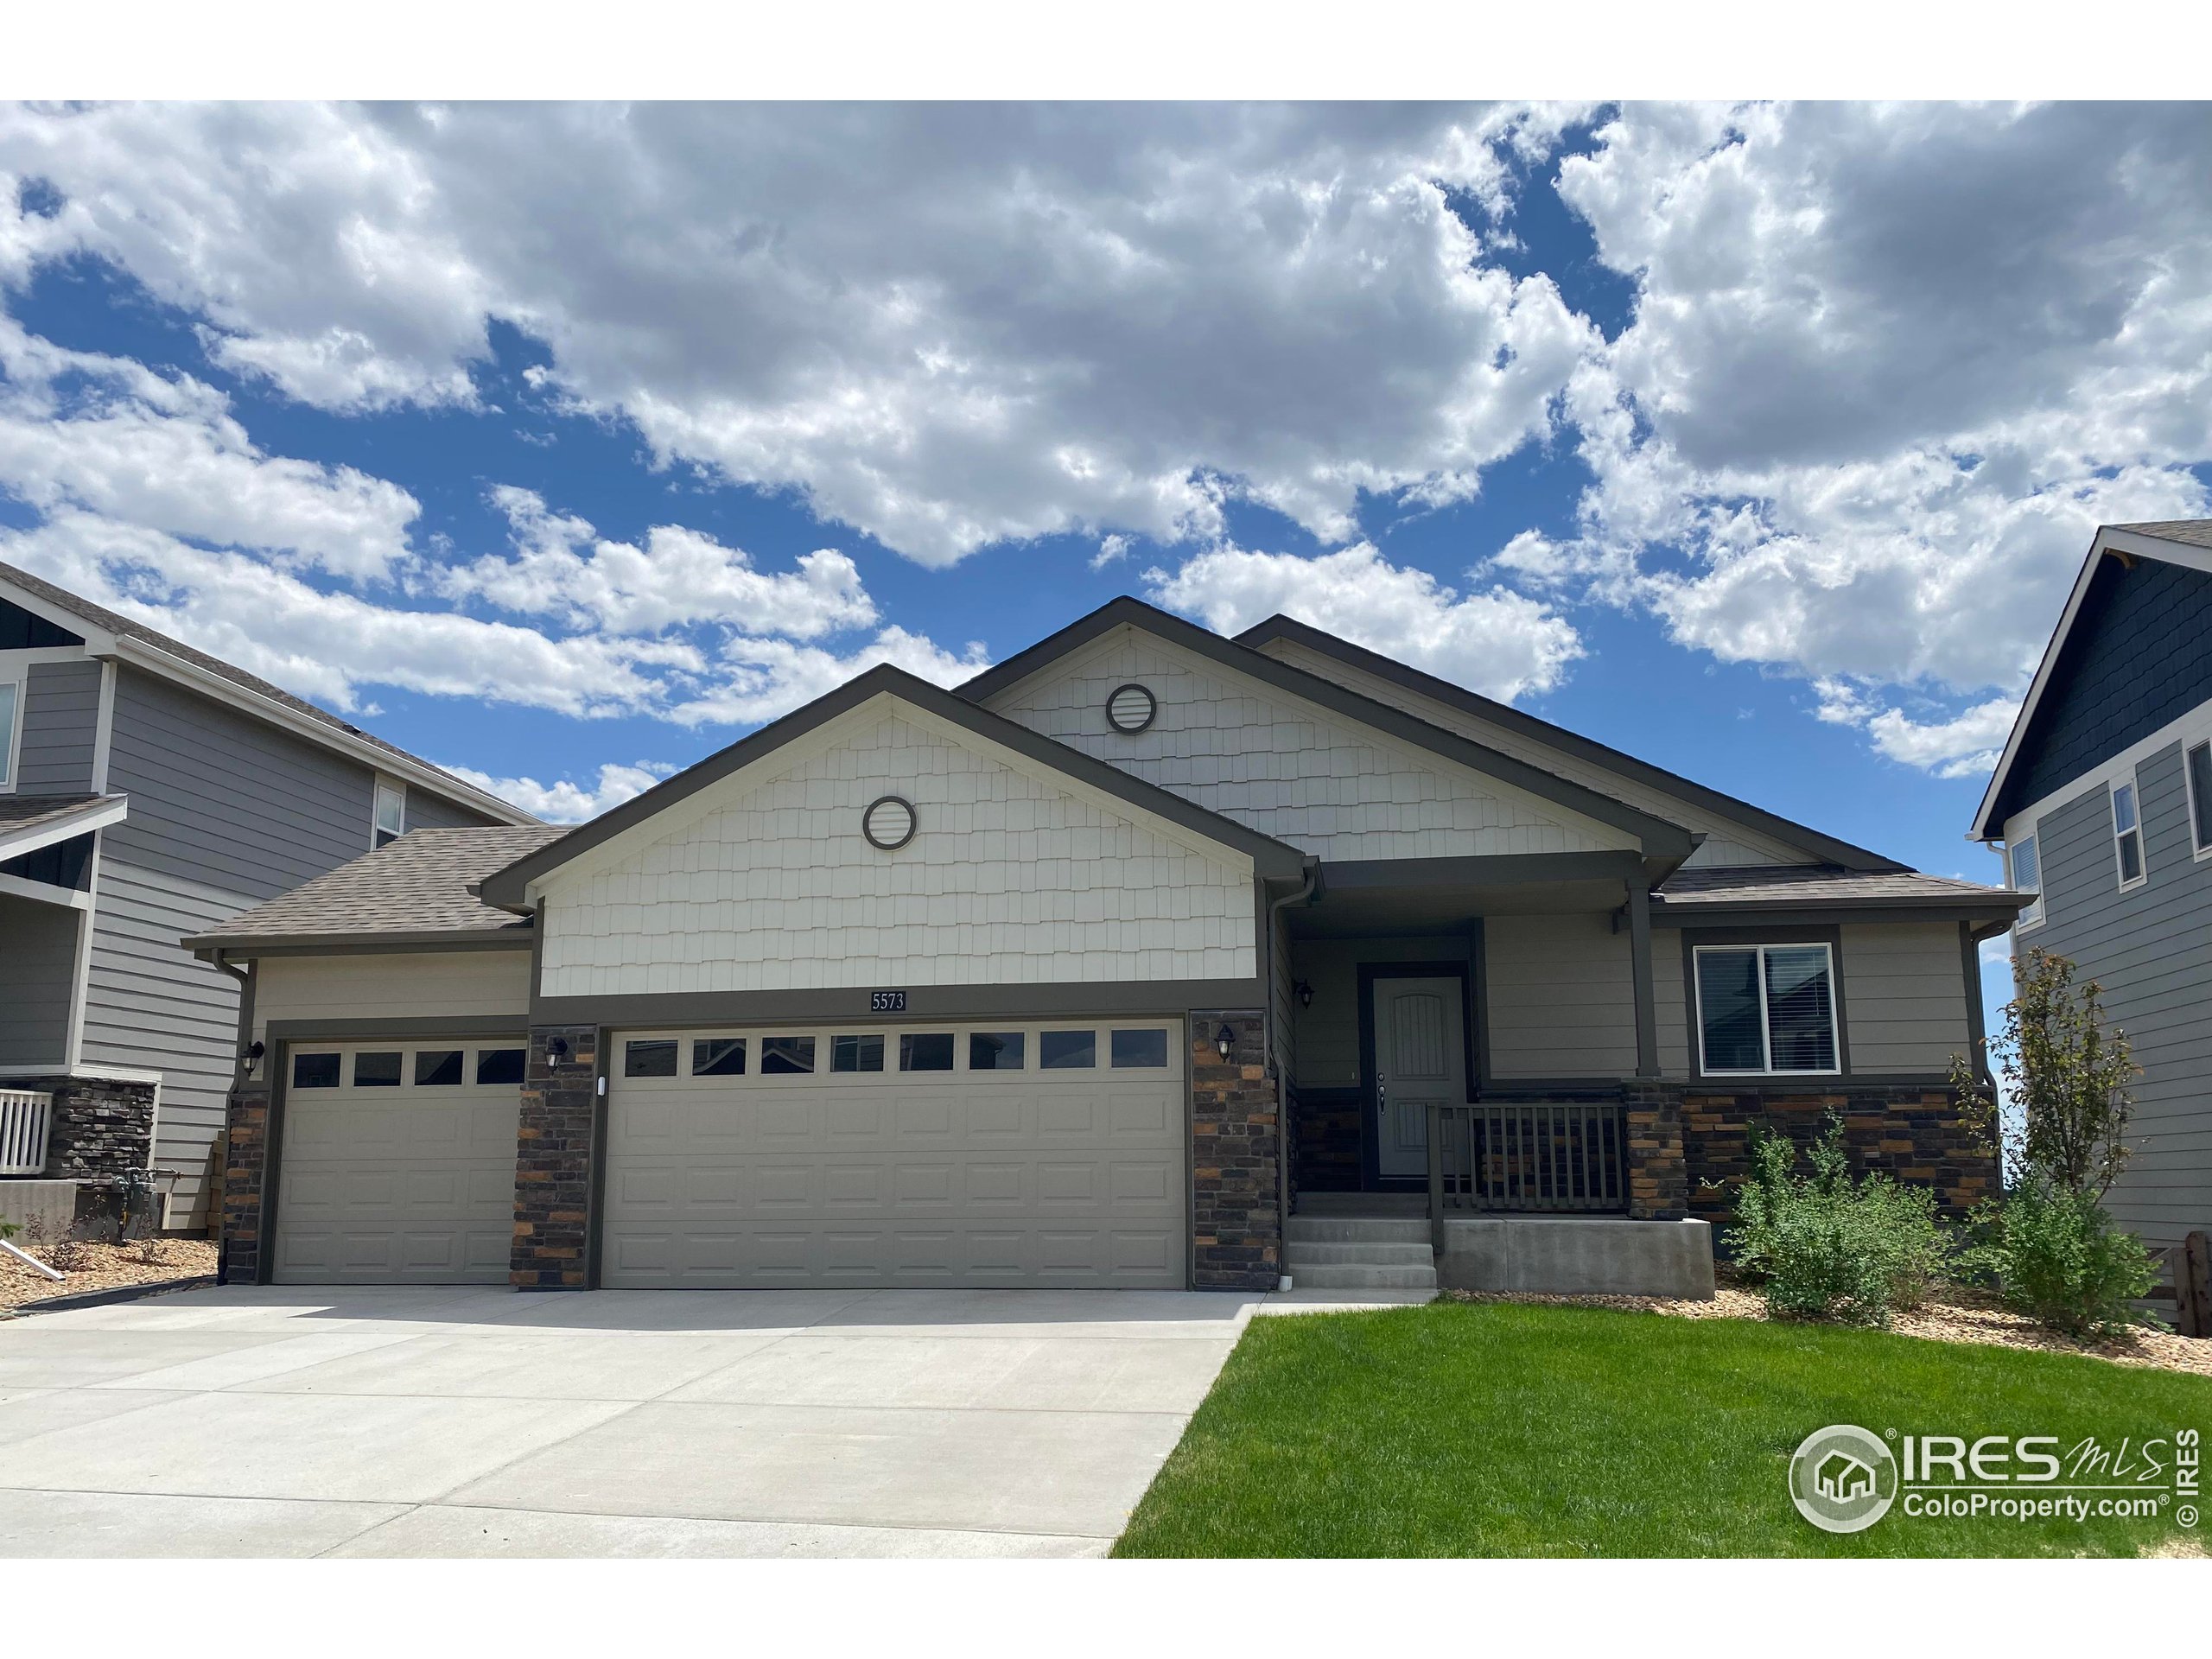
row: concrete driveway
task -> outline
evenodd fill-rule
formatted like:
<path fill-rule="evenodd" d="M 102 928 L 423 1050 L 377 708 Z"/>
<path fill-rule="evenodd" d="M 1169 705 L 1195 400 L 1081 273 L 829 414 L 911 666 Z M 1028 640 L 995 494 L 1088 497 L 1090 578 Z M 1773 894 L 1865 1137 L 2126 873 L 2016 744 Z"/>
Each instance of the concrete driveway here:
<path fill-rule="evenodd" d="M 243 1287 L 0 1323 L 0 1556 L 1096 1555 L 1107 1549 L 1211 1385 L 1259 1299 L 1214 1294 L 958 1291 L 518 1294 L 498 1288 L 291 1289 Z"/>

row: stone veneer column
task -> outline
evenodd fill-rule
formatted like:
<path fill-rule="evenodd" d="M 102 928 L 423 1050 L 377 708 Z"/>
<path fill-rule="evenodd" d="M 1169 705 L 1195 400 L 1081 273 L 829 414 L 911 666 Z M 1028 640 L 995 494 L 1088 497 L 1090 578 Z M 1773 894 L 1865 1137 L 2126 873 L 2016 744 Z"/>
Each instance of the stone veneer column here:
<path fill-rule="evenodd" d="M 1683 1090 L 1680 1083 L 1643 1077 L 1623 1083 L 1629 1187 L 1629 1214 L 1633 1219 L 1682 1220 L 1688 1215 L 1688 1181 L 1683 1130 Z"/>
<path fill-rule="evenodd" d="M 267 1081 L 247 1078 L 235 1085 L 227 1096 L 219 1237 L 219 1283 L 251 1284 L 259 1281 L 271 1088 Z"/>
<path fill-rule="evenodd" d="M 59 1077 L 26 1085 L 52 1094 L 52 1116 L 45 1171 L 46 1179 L 112 1183 L 126 1170 L 148 1168 L 152 1160 L 156 1085 L 151 1083 Z"/>
<path fill-rule="evenodd" d="M 1277 1179 L 1277 1084 L 1265 1063 L 1263 1017 L 1259 1010 L 1201 1010 L 1190 1013 L 1188 1023 L 1192 1109 L 1192 1284 L 1199 1288 L 1273 1291 L 1282 1271 Z M 1216 1040 L 1224 1024 L 1234 1033 L 1230 1052 L 1224 1061 Z"/>
<path fill-rule="evenodd" d="M 596 1095 L 598 1030 L 591 1026 L 532 1027 L 520 1103 L 510 1283 L 521 1288 L 583 1289 L 590 1281 L 590 1205 L 598 1104 Z M 566 1053 L 556 1056 L 552 1046 L 556 1039 L 566 1046 Z"/>

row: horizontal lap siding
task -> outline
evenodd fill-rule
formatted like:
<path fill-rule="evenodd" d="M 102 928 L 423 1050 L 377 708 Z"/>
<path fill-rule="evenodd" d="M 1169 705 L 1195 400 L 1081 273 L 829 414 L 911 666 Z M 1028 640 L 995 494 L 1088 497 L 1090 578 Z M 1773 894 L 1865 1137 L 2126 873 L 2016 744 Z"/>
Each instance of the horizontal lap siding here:
<path fill-rule="evenodd" d="M 17 790 L 22 793 L 68 794 L 91 791 L 98 728 L 101 667 L 96 661 L 35 664 L 29 668 L 24 684 L 17 768 Z"/>
<path fill-rule="evenodd" d="M 1970 1044 L 1958 926 L 1955 922 L 1928 924 L 1881 924 L 1845 926 L 1842 930 L 1842 969 L 1850 1065 L 1853 1075 L 1905 1074 L 1926 1076 L 1948 1074 L 1954 1055 L 1965 1053 Z"/>
<path fill-rule="evenodd" d="M 474 950 L 436 953 L 392 953 L 327 957 L 291 957 L 267 958 L 257 969 L 255 1024 L 257 1033 L 264 1034 L 270 1023 L 366 1019 L 436 1020 L 448 1019 L 514 1016 L 518 1030 L 528 1024 L 530 953 L 526 950 Z"/>
<path fill-rule="evenodd" d="M 410 785 L 407 787 L 404 821 L 406 829 L 475 827 L 501 822 L 474 810 L 441 798 Z"/>
<path fill-rule="evenodd" d="M 1458 734 L 1689 830 L 1706 832 L 1708 838 L 1687 861 L 1692 867 L 1738 867 L 1818 862 L 1812 854 L 1716 815 L 1674 796 L 1625 778 L 1603 766 L 1554 747 L 1292 641 L 1276 639 L 1263 649 L 1274 658 Z"/>
<path fill-rule="evenodd" d="M 1625 932 L 1615 933 L 1605 916 L 1492 916 L 1484 927 L 1488 1021 L 1486 1033 L 1492 1076 L 1497 1078 L 1627 1077 L 1636 1067 L 1636 1010 L 1630 939 Z"/>
<path fill-rule="evenodd" d="M 66 1058 L 70 997 L 74 981 L 80 911 L 0 893 L 0 1065 L 60 1065 Z"/>
<path fill-rule="evenodd" d="M 1396 743 L 1323 709 L 1132 631 L 1126 630 L 992 702 L 996 713 L 1324 859 L 1355 860 L 1604 850 L 1633 846 L 1633 838 L 1446 760 Z M 1104 707 L 1111 690 L 1128 682 L 1144 685 L 1158 700 L 1157 717 L 1143 734 L 1119 734 L 1106 724 Z"/>
<path fill-rule="evenodd" d="M 2017 937 L 2018 948 L 2041 947 L 2074 960 L 2080 977 L 2101 986 L 2107 1018 L 2125 1033 L 2144 1074 L 2131 1089 L 2136 1103 L 2137 1155 L 2107 1200 L 2114 1215 L 2155 1243 L 2171 1243 L 2190 1229 L 2212 1228 L 2212 861 L 2194 859 L 2180 745 L 2155 752 L 2136 768 L 2147 880 L 2128 893 L 2119 892 L 2108 791 L 2099 783 L 2044 815 L 2037 824 L 2044 884 L 2045 923 Z"/>
<path fill-rule="evenodd" d="M 549 996 L 870 986 L 1252 978 L 1259 975 L 1251 866 L 1235 854 L 1211 855 L 893 715 L 871 723 L 743 794 L 710 807 L 605 872 L 580 874 L 552 889 L 545 920 L 544 990 Z M 886 853 L 861 835 L 864 807 L 887 793 L 912 801 L 920 826 L 906 846 Z"/>

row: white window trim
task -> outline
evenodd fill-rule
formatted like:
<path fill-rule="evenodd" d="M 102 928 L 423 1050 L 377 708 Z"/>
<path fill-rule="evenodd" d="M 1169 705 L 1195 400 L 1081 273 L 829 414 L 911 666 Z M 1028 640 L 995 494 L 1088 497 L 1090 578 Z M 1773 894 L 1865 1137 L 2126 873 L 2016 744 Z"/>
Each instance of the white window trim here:
<path fill-rule="evenodd" d="M 1691 991 L 1695 1011 L 1699 1075 L 1709 1077 L 1809 1077 L 1842 1076 L 1844 1042 L 1836 997 L 1838 969 L 1834 948 L 1825 940 L 1777 940 L 1693 946 Z M 1829 1014 L 1836 1065 L 1832 1068 L 1777 1070 L 1773 1066 L 1764 966 L 1764 952 L 1777 949 L 1820 949 L 1827 958 Z M 1758 1069 L 1713 1069 L 1706 1063 L 1702 1007 L 1702 981 L 1696 959 L 1707 952 L 1738 952 L 1747 950 L 1758 953 L 1759 960 L 1756 980 L 1759 994 L 1762 1050 L 1766 1065 Z"/>
<path fill-rule="evenodd" d="M 2042 926 L 2048 918 L 2047 883 L 2043 872 L 2043 849 L 2037 820 L 2031 819 L 2017 840 L 2007 842 L 2004 855 L 2006 883 L 2016 890 L 2024 891 L 2016 877 L 2013 862 L 2014 851 L 2022 842 L 2033 841 L 2036 844 L 2037 880 L 2035 902 L 2017 917 L 2014 930 L 2016 935 Z"/>
<path fill-rule="evenodd" d="M 384 833 L 378 822 L 378 805 L 388 790 L 398 797 L 400 807 L 398 836 L 406 832 L 407 789 L 404 781 L 378 772 L 375 777 L 372 791 L 369 845 L 372 852 L 385 843 L 378 838 Z"/>
<path fill-rule="evenodd" d="M 19 776 L 21 741 L 28 693 L 28 666 L 10 663 L 0 669 L 0 686 L 13 686 L 14 696 L 8 730 L 0 739 L 0 760 L 5 760 L 4 779 L 0 779 L 0 795 L 16 794 Z"/>
<path fill-rule="evenodd" d="M 2001 840 L 2013 839 L 2019 825 L 2048 817 L 2064 807 L 2077 806 L 2101 789 L 2107 791 L 2113 781 L 2127 781 L 2139 766 L 2169 748 L 2177 747 L 2185 759 L 2188 747 L 2212 738 L 2212 700 L 2209 700 L 2123 749 L 2116 751 L 2056 790 L 2027 802 L 2005 817 Z"/>
<path fill-rule="evenodd" d="M 2196 738 L 2183 741 L 2182 747 L 2183 790 L 2188 804 L 2193 860 L 2197 861 L 2212 861 L 2212 844 L 2199 845 L 2200 842 L 2212 842 L 2212 836 L 2207 833 L 2212 827 L 2199 818 L 2196 796 L 2190 786 L 2189 760 L 2191 749 L 2196 747 L 2212 748 L 2212 729 Z"/>
<path fill-rule="evenodd" d="M 2144 828 L 2141 787 L 2135 769 L 2130 768 L 2126 777 L 2110 779 L 2107 789 L 2108 822 L 2110 825 L 2114 854 L 2114 870 L 2120 893 L 2130 892 L 2146 884 L 2148 877 L 2147 839 Z M 2139 874 L 2131 880 L 2126 876 L 2120 851 L 2123 836 L 2132 834 L 2136 839 Z M 2120 828 L 2117 806 L 2119 792 L 2124 788 L 2128 791 L 2134 817 L 2133 828 L 2124 831 Z"/>

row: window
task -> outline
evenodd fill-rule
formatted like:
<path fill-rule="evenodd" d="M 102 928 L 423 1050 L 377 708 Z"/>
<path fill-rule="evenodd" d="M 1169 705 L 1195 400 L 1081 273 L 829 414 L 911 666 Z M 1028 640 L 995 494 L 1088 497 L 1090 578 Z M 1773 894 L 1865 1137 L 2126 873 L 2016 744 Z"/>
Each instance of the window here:
<path fill-rule="evenodd" d="M 2009 883 L 2016 890 L 2037 894 L 2036 900 L 2019 913 L 2016 926 L 2024 930 L 2040 924 L 2045 918 L 2040 875 L 2039 842 L 2037 835 L 2031 833 L 2014 842 L 2008 850 Z"/>
<path fill-rule="evenodd" d="M 415 1054 L 414 1079 L 416 1086 L 457 1086 L 463 1081 L 463 1050 L 425 1050 Z"/>
<path fill-rule="evenodd" d="M 354 1056 L 353 1081 L 355 1087 L 399 1087 L 402 1080 L 403 1053 L 396 1052 L 359 1052 Z"/>
<path fill-rule="evenodd" d="M 812 1074 L 815 1068 L 815 1039 L 811 1036 L 764 1037 L 760 1043 L 760 1071 L 764 1075 Z"/>
<path fill-rule="evenodd" d="M 2146 877 L 2135 785 L 2132 781 L 2113 785 L 2110 794 L 2120 888 L 2123 892 L 2142 882 Z"/>
<path fill-rule="evenodd" d="M 1702 1072 L 1707 1074 L 1833 1073 L 1839 1070 L 1832 956 L 1826 944 L 1696 947 L 1694 956 Z"/>
<path fill-rule="evenodd" d="M 376 785 L 373 819 L 372 849 L 383 847 L 404 834 L 405 828 L 405 798 L 404 785 L 379 778 Z"/>
<path fill-rule="evenodd" d="M 291 1084 L 294 1089 L 335 1088 L 340 1086 L 340 1055 L 335 1052 L 302 1052 L 293 1055 Z"/>
<path fill-rule="evenodd" d="M 524 1078 L 526 1051 L 519 1047 L 479 1050 L 477 1053 L 475 1081 L 480 1085 L 499 1084 L 519 1084 Z"/>
<path fill-rule="evenodd" d="M 1166 1032 L 1159 1028 L 1118 1030 L 1111 1032 L 1110 1045 L 1111 1065 L 1116 1069 L 1140 1068 L 1164 1068 L 1166 1065 Z"/>
<path fill-rule="evenodd" d="M 899 1068 L 900 1071 L 950 1071 L 954 1068 L 954 1039 L 950 1033 L 903 1033 L 899 1039 Z"/>
<path fill-rule="evenodd" d="M 971 1071 L 1019 1071 L 1024 1068 L 1026 1055 L 1025 1033 L 1018 1032 L 970 1033 L 969 1042 L 969 1068 Z"/>
<path fill-rule="evenodd" d="M 21 692 L 20 683 L 12 680 L 0 680 L 0 788 L 13 787 L 17 715 Z"/>
<path fill-rule="evenodd" d="M 2185 754 L 2186 783 L 2190 805 L 2194 853 L 2200 856 L 2212 855 L 2212 740 L 2190 747 Z"/>
<path fill-rule="evenodd" d="M 865 1035 L 838 1035 L 832 1039 L 832 1071 L 842 1073 L 880 1073 L 884 1070 L 885 1040 L 881 1034 Z"/>
<path fill-rule="evenodd" d="M 746 1071 L 746 1040 L 741 1038 L 695 1039 L 692 1046 L 691 1073 L 695 1076 L 742 1076 Z"/>
<path fill-rule="evenodd" d="M 625 1044 L 625 1076 L 628 1077 L 672 1077 L 677 1075 L 677 1044 L 674 1039 L 630 1040 Z"/>
<path fill-rule="evenodd" d="M 1039 1058 L 1042 1069 L 1090 1069 L 1096 1065 L 1096 1032 L 1089 1030 L 1074 1031 L 1046 1031 L 1039 1033 Z"/>

